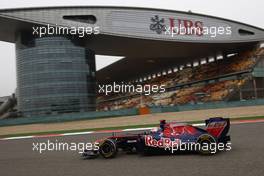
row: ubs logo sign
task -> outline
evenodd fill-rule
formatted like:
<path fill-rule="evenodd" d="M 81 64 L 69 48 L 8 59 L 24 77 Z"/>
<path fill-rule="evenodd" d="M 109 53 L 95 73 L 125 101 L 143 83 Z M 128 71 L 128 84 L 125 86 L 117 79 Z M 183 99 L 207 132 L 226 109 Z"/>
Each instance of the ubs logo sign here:
<path fill-rule="evenodd" d="M 166 25 L 163 23 L 165 23 L 165 19 L 163 18 L 159 19 L 159 17 L 160 16 L 156 15 L 155 16 L 151 18 L 150 30 L 154 31 L 158 34 L 160 34 L 164 31 L 166 31 Z"/>
<path fill-rule="evenodd" d="M 168 20 L 166 24 L 165 18 L 161 18 L 157 15 L 155 15 L 155 16 L 151 18 L 150 30 L 155 32 L 158 34 L 162 34 L 163 32 L 167 32 L 172 33 L 172 32 L 176 35 L 192 35 L 201 36 L 203 35 L 202 30 L 203 32 L 203 22 L 194 20 L 182 19 L 176 19 L 172 17 L 168 18 Z M 168 26 L 165 25 L 167 24 Z"/>

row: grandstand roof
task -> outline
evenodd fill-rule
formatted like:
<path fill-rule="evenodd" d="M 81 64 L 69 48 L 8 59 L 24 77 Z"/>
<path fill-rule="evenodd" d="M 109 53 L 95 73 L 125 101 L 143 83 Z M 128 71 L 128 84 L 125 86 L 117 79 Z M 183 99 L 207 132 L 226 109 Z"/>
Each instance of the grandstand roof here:
<path fill-rule="evenodd" d="M 0 10 L 0 40 L 3 41 L 15 43 L 15 36 L 18 31 L 24 31 L 33 32 L 32 27 L 49 25 L 53 26 L 76 27 L 91 27 L 100 26 L 100 34 L 81 38 L 87 47 L 93 49 L 96 54 L 120 56 L 125 56 L 125 58 L 97 72 L 97 79 L 100 83 L 111 81 L 118 81 L 136 77 L 148 73 L 170 66 L 183 64 L 195 59 L 222 52 L 230 53 L 239 51 L 252 46 L 256 44 L 260 41 L 264 41 L 264 30 L 253 26 L 238 22 L 217 17 L 187 12 L 146 8 L 127 7 L 81 6 L 75 6 L 69 7 L 48 7 L 30 8 L 8 9 Z M 157 24 L 158 21 L 161 26 L 171 27 L 173 25 L 181 24 L 194 25 L 208 27 L 229 27 L 233 30 L 231 35 L 218 35 L 215 37 L 208 35 L 177 35 L 173 37 L 170 35 L 165 35 L 165 31 L 160 32 L 151 24 Z M 84 22 L 82 18 L 90 18 L 88 20 Z"/>
<path fill-rule="evenodd" d="M 254 47 L 258 42 L 239 43 L 211 44 L 212 45 L 206 44 L 182 43 L 165 43 L 162 47 L 162 43 L 159 43 L 151 45 L 142 46 L 139 44 L 134 46 L 139 48 L 135 50 L 139 56 L 130 57 L 126 57 L 98 71 L 96 75 L 98 83 L 101 84 L 110 83 L 115 81 L 117 82 L 131 80 L 141 78 L 148 75 L 152 73 L 156 73 L 166 69 L 171 68 L 193 62 L 194 61 L 211 56 L 215 56 L 216 54 L 227 53 L 237 53 L 246 49 Z M 169 56 L 165 57 L 164 51 L 172 49 L 177 47 L 176 51 Z M 149 56 L 145 55 L 146 51 L 151 51 L 154 56 Z M 140 46 L 142 47 L 140 50 Z"/>

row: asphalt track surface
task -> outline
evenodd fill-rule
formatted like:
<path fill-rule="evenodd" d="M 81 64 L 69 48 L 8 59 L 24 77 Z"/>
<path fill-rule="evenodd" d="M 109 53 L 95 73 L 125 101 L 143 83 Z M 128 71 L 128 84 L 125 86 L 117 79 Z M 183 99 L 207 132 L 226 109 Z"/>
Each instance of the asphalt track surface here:
<path fill-rule="evenodd" d="M 46 140 L 64 142 L 91 142 L 96 139 L 110 134 L 93 134 L 47 138 L 31 139 L 27 139 L 0 141 L 0 176 L 79 176 L 83 175 L 90 176 L 132 176 L 147 175 L 169 176 L 173 175 L 190 176 L 216 176 L 260 176 L 264 175 L 264 123 L 252 123 L 250 124 L 237 124 L 231 126 L 230 134 L 232 139 L 232 151 L 222 152 L 212 156 L 203 156 L 195 154 L 187 154 L 151 156 L 130 155 L 119 153 L 117 157 L 113 159 L 107 159 L 99 158 L 91 160 L 82 160 L 77 151 L 47 151 L 41 154 L 36 151 L 32 151 L 32 142 L 48 142 Z"/>

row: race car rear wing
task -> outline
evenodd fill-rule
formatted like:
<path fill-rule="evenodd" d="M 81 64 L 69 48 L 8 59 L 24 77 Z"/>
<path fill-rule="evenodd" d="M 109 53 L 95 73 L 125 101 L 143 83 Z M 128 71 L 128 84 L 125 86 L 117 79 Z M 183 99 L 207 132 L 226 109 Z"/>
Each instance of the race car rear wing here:
<path fill-rule="evenodd" d="M 222 140 L 227 141 L 225 140 L 230 140 L 229 136 L 226 135 L 228 134 L 230 127 L 230 122 L 229 118 L 216 117 L 214 118 L 210 118 L 206 120 L 205 119 L 206 127 L 206 131 L 210 134 L 216 138 L 221 141 Z"/>

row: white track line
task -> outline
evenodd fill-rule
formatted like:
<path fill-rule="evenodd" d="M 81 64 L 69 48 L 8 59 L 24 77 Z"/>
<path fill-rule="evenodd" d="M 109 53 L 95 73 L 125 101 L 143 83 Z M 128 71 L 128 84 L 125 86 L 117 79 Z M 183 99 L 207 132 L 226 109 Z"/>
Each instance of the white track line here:
<path fill-rule="evenodd" d="M 34 138 L 34 136 L 19 136 L 17 137 L 11 137 L 0 139 L 1 140 L 10 140 L 19 139 L 23 139 Z"/>
<path fill-rule="evenodd" d="M 197 124 L 192 124 L 192 126 L 205 126 L 205 123 L 195 123 Z"/>
<path fill-rule="evenodd" d="M 150 130 L 155 127 L 149 127 L 147 128 L 133 128 L 121 130 L 125 132 L 128 131 L 137 131 L 146 130 Z"/>
<path fill-rule="evenodd" d="M 77 135 L 90 134 L 95 132 L 93 131 L 89 131 L 85 132 L 80 132 L 68 133 L 60 134 L 63 136 L 72 136 Z"/>

